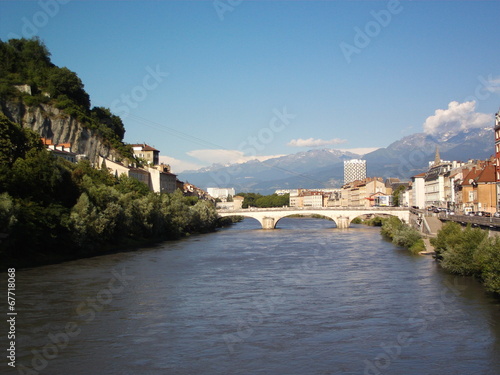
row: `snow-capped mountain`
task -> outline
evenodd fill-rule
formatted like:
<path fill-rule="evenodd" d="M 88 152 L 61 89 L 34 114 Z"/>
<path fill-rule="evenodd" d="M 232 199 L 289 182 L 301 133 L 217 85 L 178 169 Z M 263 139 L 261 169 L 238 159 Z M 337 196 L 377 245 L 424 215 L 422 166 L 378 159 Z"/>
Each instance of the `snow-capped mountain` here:
<path fill-rule="evenodd" d="M 363 156 L 334 149 L 315 149 L 266 160 L 262 162 L 254 160 L 241 164 L 227 166 L 215 165 L 195 171 L 187 171 L 180 174 L 180 178 L 203 188 L 212 187 L 234 187 L 238 192 L 249 191 L 268 194 L 277 189 L 294 188 L 313 188 L 340 187 L 343 182 L 343 161 L 355 158 L 367 159 L 367 176 L 395 177 L 406 179 L 427 169 L 428 162 L 434 159 L 435 150 L 438 145 L 442 160 L 488 159 L 494 152 L 494 139 L 493 128 L 489 127 L 434 134 L 417 133 L 403 138 L 384 148 L 379 149 Z"/>

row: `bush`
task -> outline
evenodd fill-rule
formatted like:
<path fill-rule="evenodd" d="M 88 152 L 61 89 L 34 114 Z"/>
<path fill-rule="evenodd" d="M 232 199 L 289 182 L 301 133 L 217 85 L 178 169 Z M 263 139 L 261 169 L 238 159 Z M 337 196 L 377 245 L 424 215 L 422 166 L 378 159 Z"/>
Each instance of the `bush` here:
<path fill-rule="evenodd" d="M 410 249 L 413 246 L 420 240 L 422 239 L 421 234 L 416 230 L 408 226 L 403 226 L 402 228 L 396 231 L 392 240 L 396 245 Z"/>
<path fill-rule="evenodd" d="M 459 244 L 461 240 L 462 229 L 461 225 L 452 221 L 448 221 L 450 222 L 445 223 L 442 227 L 438 232 L 437 237 L 431 238 L 430 241 L 432 245 L 435 249 L 437 259 L 442 259 L 444 253 L 450 248 L 452 248 Z"/>
<path fill-rule="evenodd" d="M 422 238 L 421 238 L 413 244 L 409 249 L 410 252 L 415 255 L 419 254 L 421 252 L 426 250 L 426 247 L 424 242 Z"/>
<path fill-rule="evenodd" d="M 475 253 L 479 245 L 484 241 L 488 233 L 478 228 L 472 228 L 468 226 L 451 241 L 447 244 L 446 249 L 442 254 L 442 258 L 441 265 L 447 270 L 453 273 L 463 275 L 480 275 L 480 266 L 475 260 Z"/>
<path fill-rule="evenodd" d="M 399 246 L 409 249 L 414 255 L 421 251 L 425 250 L 425 245 L 423 242 L 421 234 L 416 230 L 401 222 L 401 220 L 396 217 L 390 217 L 383 220 L 381 231 L 382 234 L 392 240 L 393 243 Z"/>
<path fill-rule="evenodd" d="M 474 256 L 474 260 L 481 270 L 481 277 L 487 290 L 495 293 L 500 294 L 500 237 L 495 237 L 493 238 L 486 238 L 478 247 Z"/>

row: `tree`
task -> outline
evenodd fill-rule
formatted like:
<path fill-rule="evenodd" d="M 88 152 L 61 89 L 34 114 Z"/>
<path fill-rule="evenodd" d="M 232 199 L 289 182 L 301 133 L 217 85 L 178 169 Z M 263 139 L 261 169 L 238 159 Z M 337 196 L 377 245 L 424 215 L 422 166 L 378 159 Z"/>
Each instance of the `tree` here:
<path fill-rule="evenodd" d="M 108 108 L 100 107 L 94 107 L 91 111 L 91 116 L 97 123 L 101 124 L 112 131 L 115 136 L 121 141 L 125 134 L 125 129 L 121 118 L 117 116 L 112 114 Z"/>
<path fill-rule="evenodd" d="M 85 92 L 83 83 L 78 76 L 67 68 L 63 67 L 64 68 L 56 68 L 52 69 L 48 77 L 47 84 L 47 89 L 52 98 L 68 98 L 76 104 L 80 106 L 85 110 L 90 110 L 90 102 L 89 95 Z"/>
<path fill-rule="evenodd" d="M 395 207 L 399 207 L 402 202 L 402 195 L 406 190 L 406 186 L 402 185 L 399 185 L 393 192 L 392 194 L 393 198 L 393 204 Z"/>

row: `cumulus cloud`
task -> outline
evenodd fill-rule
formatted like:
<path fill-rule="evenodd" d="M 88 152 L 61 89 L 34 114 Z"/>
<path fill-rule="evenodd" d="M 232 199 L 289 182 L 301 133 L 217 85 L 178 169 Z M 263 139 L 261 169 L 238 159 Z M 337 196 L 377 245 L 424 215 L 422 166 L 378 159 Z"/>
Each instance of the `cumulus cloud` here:
<path fill-rule="evenodd" d="M 433 134 L 452 131 L 459 131 L 471 128 L 477 128 L 491 126 L 493 121 L 493 115 L 489 114 L 481 113 L 475 111 L 476 103 L 475 101 L 471 101 L 460 103 L 456 101 L 449 102 L 448 109 L 437 109 L 434 114 L 426 119 L 423 125 L 424 132 L 428 134 Z"/>
<path fill-rule="evenodd" d="M 272 155 L 250 156 L 245 156 L 243 152 L 238 150 L 212 149 L 202 149 L 200 150 L 194 150 L 187 152 L 188 155 L 193 157 L 209 165 L 214 163 L 219 164 L 226 164 L 243 163 L 252 160 L 256 160 L 263 161 L 267 160 L 271 158 L 279 157 L 285 155 Z"/>
<path fill-rule="evenodd" d="M 308 139 L 293 139 L 287 144 L 288 146 L 297 147 L 318 147 L 345 143 L 348 141 L 347 140 L 336 138 L 330 140 L 326 140 L 310 138 Z"/>

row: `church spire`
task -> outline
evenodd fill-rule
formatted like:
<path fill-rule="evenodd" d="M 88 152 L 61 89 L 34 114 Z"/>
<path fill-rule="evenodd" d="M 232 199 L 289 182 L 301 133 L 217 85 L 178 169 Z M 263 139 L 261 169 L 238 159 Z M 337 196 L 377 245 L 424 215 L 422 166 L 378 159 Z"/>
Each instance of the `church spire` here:
<path fill-rule="evenodd" d="M 438 147 L 436 144 L 436 149 L 434 162 L 434 166 L 436 166 L 440 164 L 441 160 Z"/>

